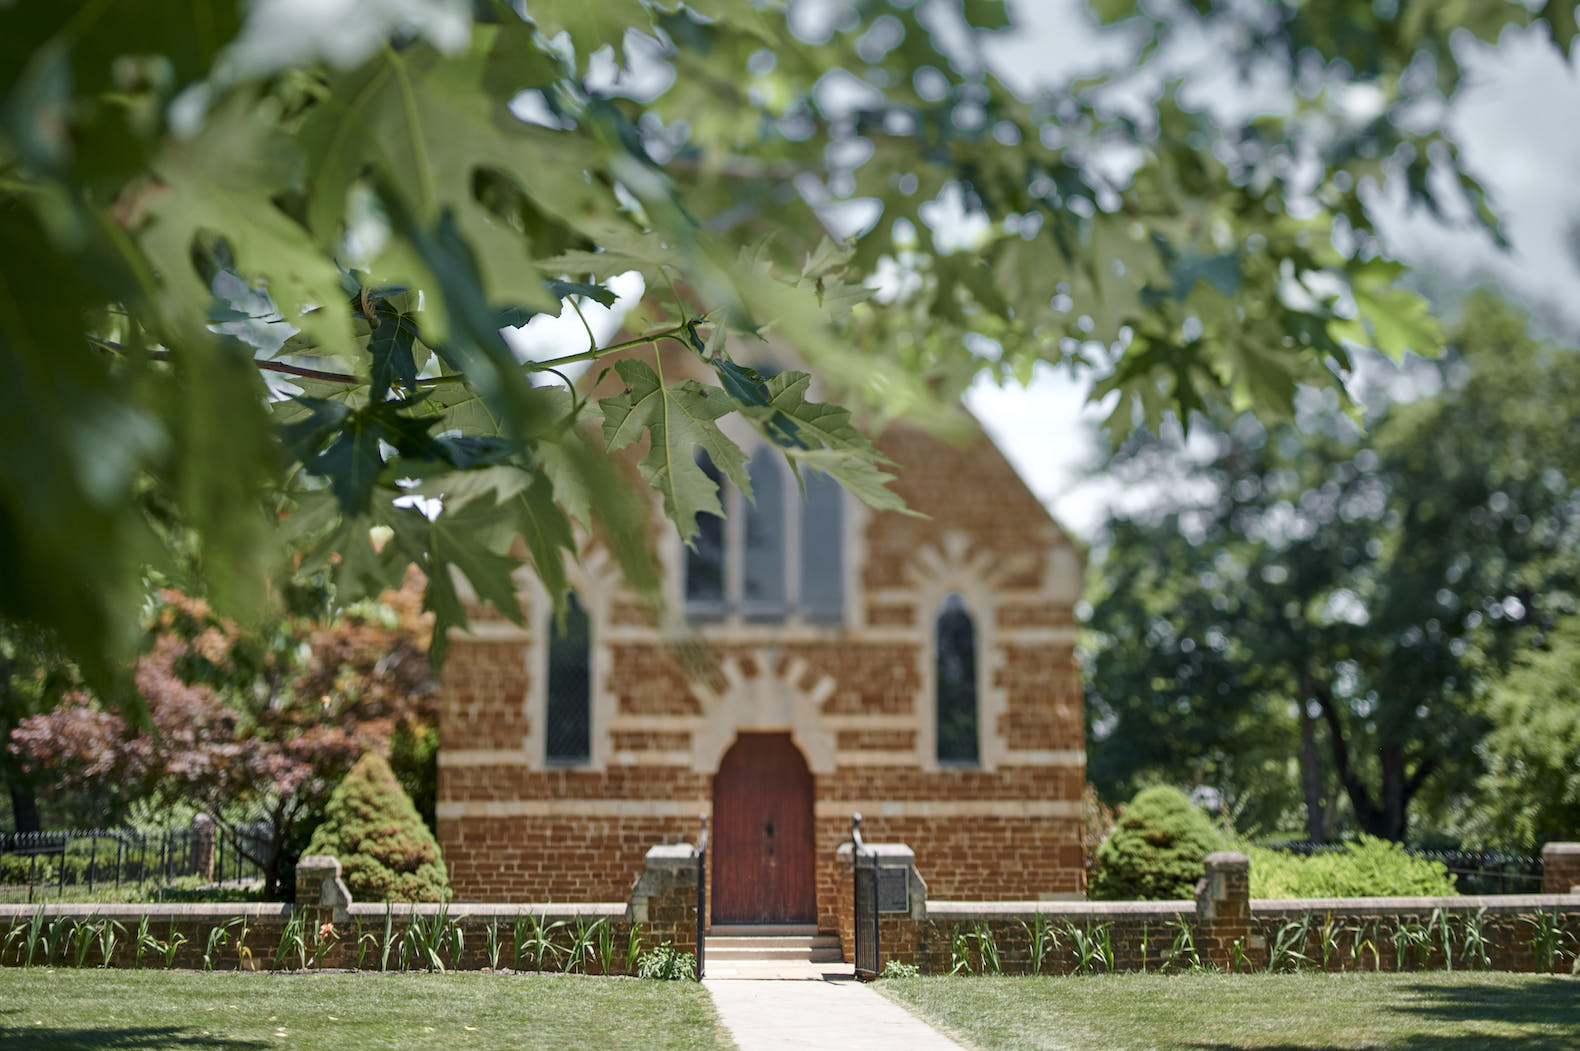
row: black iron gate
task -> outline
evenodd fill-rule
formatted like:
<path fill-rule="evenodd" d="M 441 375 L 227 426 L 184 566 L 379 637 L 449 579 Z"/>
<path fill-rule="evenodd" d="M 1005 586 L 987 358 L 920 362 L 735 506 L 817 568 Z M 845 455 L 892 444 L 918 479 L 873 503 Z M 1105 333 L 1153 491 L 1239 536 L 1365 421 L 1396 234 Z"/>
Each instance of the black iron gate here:
<path fill-rule="evenodd" d="M 879 926 L 877 857 L 865 850 L 860 832 L 861 814 L 853 814 L 852 831 L 853 888 L 854 898 L 855 972 L 858 978 L 870 980 L 879 976 Z"/>
<path fill-rule="evenodd" d="M 697 853 L 698 861 L 697 884 L 696 952 L 697 976 L 699 982 L 704 976 L 705 962 L 705 929 L 707 925 L 706 890 L 708 835 L 707 823 L 709 818 L 705 814 L 701 816 L 701 828 Z"/>

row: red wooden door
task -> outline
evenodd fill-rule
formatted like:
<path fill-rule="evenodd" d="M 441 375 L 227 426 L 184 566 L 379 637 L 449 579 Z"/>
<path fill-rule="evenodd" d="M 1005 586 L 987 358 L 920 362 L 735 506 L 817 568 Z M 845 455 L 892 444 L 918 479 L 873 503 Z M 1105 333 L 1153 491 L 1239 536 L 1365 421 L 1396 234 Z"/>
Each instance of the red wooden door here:
<path fill-rule="evenodd" d="M 742 733 L 723 758 L 714 780 L 714 809 L 712 917 L 713 923 L 809 923 L 817 921 L 814 857 L 812 774 L 788 734 Z"/>

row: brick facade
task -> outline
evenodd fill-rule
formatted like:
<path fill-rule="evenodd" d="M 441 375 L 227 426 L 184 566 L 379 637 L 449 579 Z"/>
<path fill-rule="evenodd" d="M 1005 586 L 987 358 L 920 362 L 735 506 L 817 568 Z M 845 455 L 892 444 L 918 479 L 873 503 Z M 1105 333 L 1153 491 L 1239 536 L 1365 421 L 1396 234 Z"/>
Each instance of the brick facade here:
<path fill-rule="evenodd" d="M 646 619 L 595 547 L 571 577 L 592 624 L 592 747 L 586 763 L 559 766 L 545 760 L 543 727 L 548 603 L 531 578 L 521 579 L 529 622 L 521 629 L 480 611 L 472 633 L 454 637 L 440 696 L 439 838 L 460 900 L 607 900 L 625 895 L 650 845 L 695 840 L 701 816 L 711 814 L 713 774 L 737 732 L 787 732 L 811 770 L 817 858 L 826 857 L 847 834 L 853 810 L 865 814 L 872 837 L 911 844 L 937 896 L 957 898 L 1077 897 L 1083 890 L 1081 795 L 1085 775 L 1080 676 L 1074 656 L 1073 605 L 1081 589 L 1082 558 L 985 435 L 954 445 L 917 430 L 893 426 L 877 442 L 901 468 L 894 488 L 925 518 L 870 511 L 846 497 L 843 507 L 844 613 L 837 624 L 805 620 L 793 610 L 770 622 L 731 613 L 709 623 L 684 622 L 683 550 L 672 530 L 655 519 L 654 544 L 666 579 L 668 613 L 660 626 Z M 960 593 L 974 621 L 980 762 L 962 766 L 935 759 L 934 620 L 949 594 Z M 837 893 L 830 871 L 817 867 L 819 927 L 833 930 Z M 666 376 L 687 366 L 678 356 L 665 362 Z"/>

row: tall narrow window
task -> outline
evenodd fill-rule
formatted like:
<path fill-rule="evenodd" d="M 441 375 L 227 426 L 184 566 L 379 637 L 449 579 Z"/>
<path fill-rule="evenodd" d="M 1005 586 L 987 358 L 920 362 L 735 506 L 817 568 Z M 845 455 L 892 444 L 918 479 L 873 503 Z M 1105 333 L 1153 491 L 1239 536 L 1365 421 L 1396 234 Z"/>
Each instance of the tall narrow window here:
<path fill-rule="evenodd" d="M 935 636 L 937 709 L 936 738 L 937 758 L 939 762 L 974 763 L 978 761 L 978 720 L 975 634 L 973 621 L 962 597 L 953 592 L 945 600 L 936 622 Z"/>
<path fill-rule="evenodd" d="M 786 604 L 785 496 L 783 480 L 775 452 L 765 445 L 752 457 L 748 469 L 752 487 L 753 501 L 745 507 L 742 614 L 756 618 L 779 618 L 784 615 Z"/>
<path fill-rule="evenodd" d="M 805 496 L 801 529 L 800 606 L 803 617 L 808 621 L 820 623 L 837 623 L 842 619 L 844 602 L 844 581 L 842 492 L 838 484 L 824 473 L 810 470 L 805 472 Z"/>
<path fill-rule="evenodd" d="M 685 558 L 685 598 L 688 615 L 700 618 L 720 617 L 725 611 L 726 584 L 725 561 L 725 521 L 721 516 L 700 513 L 697 517 L 698 528 L 693 547 L 687 548 Z M 697 464 L 718 488 L 722 507 L 728 493 L 722 485 L 722 476 L 703 450 L 697 450 Z"/>
<path fill-rule="evenodd" d="M 545 745 L 546 759 L 555 762 L 585 762 L 590 756 L 591 638 L 589 618 L 573 591 L 568 597 L 562 626 L 556 617 L 551 623 L 548 650 L 546 693 Z"/>

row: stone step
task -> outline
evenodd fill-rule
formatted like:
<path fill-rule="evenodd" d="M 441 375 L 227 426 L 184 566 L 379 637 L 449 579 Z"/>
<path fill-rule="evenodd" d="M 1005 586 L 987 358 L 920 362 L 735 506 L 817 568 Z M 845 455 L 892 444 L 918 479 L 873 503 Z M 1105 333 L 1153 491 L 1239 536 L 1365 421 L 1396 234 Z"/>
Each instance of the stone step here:
<path fill-rule="evenodd" d="M 707 933 L 709 938 L 718 937 L 796 936 L 815 936 L 819 933 L 816 924 L 714 924 Z"/>
<path fill-rule="evenodd" d="M 761 980 L 851 980 L 854 976 L 850 965 L 837 962 L 818 963 L 799 961 L 714 961 L 710 956 L 706 962 L 706 977 L 709 981 L 736 979 Z"/>
<path fill-rule="evenodd" d="M 723 949 L 782 948 L 797 948 L 808 950 L 839 947 L 838 936 L 763 936 L 749 937 L 727 936 L 709 936 L 706 940 L 707 948 L 716 947 Z"/>
<path fill-rule="evenodd" d="M 744 948 L 723 948 L 710 941 L 705 946 L 705 957 L 708 964 L 717 961 L 771 961 L 832 962 L 841 960 L 841 951 L 837 946 L 812 948 L 800 947 L 774 947 L 756 946 Z"/>

